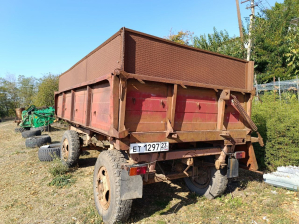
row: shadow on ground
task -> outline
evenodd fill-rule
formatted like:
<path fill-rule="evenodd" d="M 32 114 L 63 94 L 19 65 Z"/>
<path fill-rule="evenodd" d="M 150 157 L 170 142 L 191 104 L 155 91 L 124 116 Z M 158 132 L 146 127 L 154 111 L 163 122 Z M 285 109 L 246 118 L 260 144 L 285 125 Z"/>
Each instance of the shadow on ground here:
<path fill-rule="evenodd" d="M 156 213 L 159 213 L 159 215 L 165 215 L 175 213 L 179 211 L 182 207 L 191 204 L 196 203 L 197 197 L 192 193 L 188 189 L 185 185 L 183 179 L 181 179 L 172 181 L 173 185 L 165 182 L 156 183 L 156 184 L 145 185 L 143 189 L 143 198 L 133 200 L 131 220 L 135 222 L 139 221 L 143 219 L 151 216 Z M 179 200 L 176 204 L 170 207 L 167 205 L 175 198 Z M 183 192 L 187 193 L 187 196 L 185 198 L 177 194 Z"/>
<path fill-rule="evenodd" d="M 250 181 L 254 181 L 263 182 L 263 175 L 260 173 L 258 173 L 242 169 L 239 169 L 239 177 L 237 178 L 232 178 L 228 180 L 228 183 L 227 188 L 224 194 L 230 194 L 238 190 L 239 192 L 244 190 L 246 189 L 248 184 Z"/>
<path fill-rule="evenodd" d="M 185 206 L 196 203 L 198 200 L 198 196 L 193 193 L 186 187 L 183 179 L 178 179 L 171 182 L 172 184 L 161 182 L 155 184 L 145 185 L 143 189 L 143 198 L 133 200 L 132 210 L 131 215 L 130 221 L 137 222 L 142 220 L 155 214 L 160 215 L 165 215 L 177 213 L 179 210 Z M 246 189 L 249 182 L 254 181 L 262 182 L 263 179 L 261 174 L 256 173 L 240 169 L 239 178 L 229 179 L 228 186 L 224 194 L 234 194 L 235 191 L 242 192 Z M 171 206 L 169 205 L 173 198 L 178 199 L 178 202 Z M 180 196 L 181 193 L 185 193 L 186 196 Z"/>
<path fill-rule="evenodd" d="M 80 158 L 78 163 L 79 165 L 79 167 L 87 167 L 94 166 L 96 162 L 97 158 Z"/>

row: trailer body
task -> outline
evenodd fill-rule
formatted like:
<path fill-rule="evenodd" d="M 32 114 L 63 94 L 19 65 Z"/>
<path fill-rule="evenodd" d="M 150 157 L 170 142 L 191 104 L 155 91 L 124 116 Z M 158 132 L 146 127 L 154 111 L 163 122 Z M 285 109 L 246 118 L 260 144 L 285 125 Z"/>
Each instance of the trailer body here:
<path fill-rule="evenodd" d="M 230 175 L 236 175 L 235 170 L 239 163 L 241 167 L 255 171 L 258 168 L 252 143 L 262 140 L 251 137 L 251 133 L 257 129 L 250 118 L 252 101 L 255 92 L 253 85 L 254 63 L 176 43 L 160 38 L 128 29 L 122 29 L 60 76 L 59 81 L 59 91 L 55 93 L 55 110 L 57 117 L 71 123 L 71 129 L 77 132 L 81 137 L 81 147 L 90 149 L 107 148 L 107 141 L 110 149 L 116 149 L 126 153 L 128 165 L 122 164 L 122 171 L 135 170 L 144 171 L 140 164 L 147 165 L 141 180 L 122 176 L 121 192 L 125 190 L 126 194 L 121 196 L 123 200 L 140 197 L 140 188 L 133 185 L 137 183 L 147 184 L 171 179 L 192 177 L 193 179 L 201 175 L 197 168 L 196 158 L 211 156 L 216 159 L 209 163 L 203 162 L 199 165 L 211 168 L 211 164 L 220 170 L 225 166 L 229 156 Z M 174 168 L 179 172 L 167 174 L 159 174 L 156 165 L 161 161 L 182 160 L 183 168 L 179 165 Z M 101 185 L 106 182 L 105 169 L 96 163 L 100 173 L 94 175 L 96 188 L 107 189 Z M 106 204 L 99 204 L 103 198 L 95 203 L 100 206 L 99 213 L 103 215 L 100 210 L 105 209 Z M 235 152 L 242 153 L 237 155 L 246 155 L 238 160 L 232 158 Z M 106 159 L 116 152 L 102 154 Z M 167 150 L 162 150 L 163 144 L 167 144 Z M 145 146 L 145 151 L 135 151 Z M 212 177 L 206 172 L 210 182 Z M 202 188 L 209 186 L 203 183 Z M 101 184 L 97 180 L 102 178 Z M 219 192 L 225 191 L 221 188 Z"/>
<path fill-rule="evenodd" d="M 135 31 L 123 28 L 109 39 L 60 76 L 59 83 L 59 91 L 55 93 L 55 107 L 57 117 L 68 121 L 77 126 L 109 137 L 117 149 L 128 150 L 131 142 L 167 142 L 174 143 L 208 141 L 222 141 L 226 140 L 220 135 L 225 131 L 229 131 L 230 136 L 237 141 L 238 146 L 247 152 L 243 165 L 256 170 L 256 162 L 248 164 L 249 154 L 254 154 L 251 144 L 250 130 L 239 113 L 231 104 L 231 100 L 226 100 L 224 105 L 219 99 L 221 92 L 227 91 L 235 95 L 250 116 L 253 91 L 253 62 L 238 59 L 182 45 Z M 165 136 L 170 131 L 178 137 Z"/>

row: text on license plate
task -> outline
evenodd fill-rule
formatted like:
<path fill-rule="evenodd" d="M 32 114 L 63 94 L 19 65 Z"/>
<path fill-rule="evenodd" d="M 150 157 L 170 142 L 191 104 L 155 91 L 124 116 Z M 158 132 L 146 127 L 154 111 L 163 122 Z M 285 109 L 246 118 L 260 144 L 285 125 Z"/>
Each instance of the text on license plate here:
<path fill-rule="evenodd" d="M 130 144 L 130 154 L 141 153 L 162 152 L 160 151 L 169 151 L 169 142 L 154 142 L 152 143 L 136 143 Z"/>

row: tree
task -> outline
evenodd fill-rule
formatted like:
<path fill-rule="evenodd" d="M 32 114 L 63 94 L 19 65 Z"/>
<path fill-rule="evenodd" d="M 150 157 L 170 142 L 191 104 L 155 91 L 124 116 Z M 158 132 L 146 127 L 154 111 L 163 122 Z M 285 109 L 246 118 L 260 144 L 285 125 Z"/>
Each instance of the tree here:
<path fill-rule="evenodd" d="M 35 106 L 39 106 L 37 107 L 44 106 L 54 106 L 54 92 L 59 90 L 58 89 L 59 76 L 49 73 L 50 74 L 46 75 L 38 81 L 38 90 L 36 95 L 35 96 L 33 101 Z"/>
<path fill-rule="evenodd" d="M 273 77 L 280 77 L 281 80 L 292 79 L 296 71 L 296 66 L 291 66 L 290 61 L 295 58 L 290 59 L 292 51 L 292 45 L 298 44 L 298 39 L 292 39 L 291 34 L 293 29 L 289 29 L 293 26 L 291 22 L 294 18 L 299 18 L 299 2 L 296 0 L 285 0 L 283 4 L 276 3 L 272 9 L 263 11 L 262 13 L 255 17 L 255 20 L 252 32 L 252 36 L 254 44 L 252 49 L 251 60 L 255 60 L 255 71 L 257 74 L 258 83 L 265 83 L 273 80 Z"/>
<path fill-rule="evenodd" d="M 165 38 L 167 39 L 177 43 L 188 45 L 192 45 L 190 44 L 190 40 L 192 43 L 193 37 L 193 33 L 189 31 L 180 31 L 176 34 L 173 33 L 172 30 L 171 30 L 169 35 Z"/>
<path fill-rule="evenodd" d="M 22 75 L 19 75 L 18 80 L 18 93 L 20 106 L 23 107 L 27 108 L 28 107 L 33 103 L 33 99 L 36 92 L 36 79 L 33 77 L 26 77 Z"/>
<path fill-rule="evenodd" d="M 291 27 L 286 37 L 287 41 L 288 52 L 285 54 L 287 65 L 294 75 L 298 75 L 299 71 L 299 29 L 296 28 L 298 27 Z"/>
<path fill-rule="evenodd" d="M 240 38 L 238 37 L 230 37 L 227 31 L 226 30 L 218 32 L 216 28 L 214 26 L 213 31 L 214 31 L 212 34 L 196 36 L 194 38 L 194 47 L 206 50 L 215 52 L 226 55 L 243 59 L 245 54 L 245 50 L 243 46 L 243 44 Z"/>
<path fill-rule="evenodd" d="M 9 112 L 12 105 L 11 104 L 9 101 L 7 93 L 7 89 L 3 84 L 3 79 L 0 79 L 0 118 L 3 117 L 9 116 Z"/>
<path fill-rule="evenodd" d="M 9 116 L 14 116 L 15 114 L 15 108 L 17 108 L 20 106 L 19 102 L 18 91 L 17 82 L 14 74 L 7 73 L 5 78 L 0 78 L 0 109 L 0 116 L 4 117 Z"/>

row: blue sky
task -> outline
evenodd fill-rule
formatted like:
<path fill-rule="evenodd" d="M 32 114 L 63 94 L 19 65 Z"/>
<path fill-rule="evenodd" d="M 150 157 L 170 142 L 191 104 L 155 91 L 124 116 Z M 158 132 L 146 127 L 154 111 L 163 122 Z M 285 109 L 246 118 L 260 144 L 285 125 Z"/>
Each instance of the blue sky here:
<path fill-rule="evenodd" d="M 177 32 L 181 30 L 189 30 L 196 35 L 212 33 L 215 26 L 218 30 L 226 29 L 231 36 L 239 35 L 237 19 L 236 1 L 210 0 L 206 1 L 200 0 L 173 1 L 163 0 L 128 0 L 124 1 L 80 0 L 0 0 L 0 77 L 5 77 L 7 73 L 18 75 L 33 76 L 39 78 L 48 73 L 59 74 L 67 70 L 74 64 L 124 26 L 128 28 L 161 37 L 167 36 L 170 30 Z M 242 21 L 245 22 L 245 17 L 249 17 L 250 11 L 245 8 L 249 3 L 240 4 Z M 276 0 L 263 0 L 262 2 L 265 7 L 269 8 L 275 4 Z M 282 0 L 276 2 L 283 2 Z"/>

